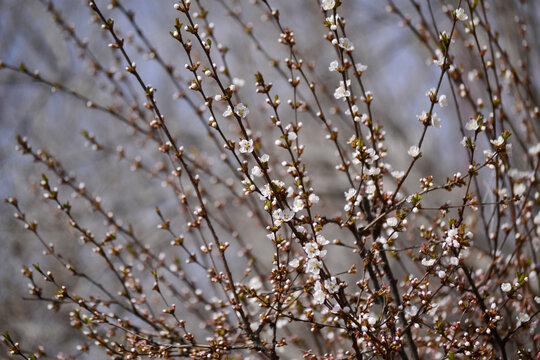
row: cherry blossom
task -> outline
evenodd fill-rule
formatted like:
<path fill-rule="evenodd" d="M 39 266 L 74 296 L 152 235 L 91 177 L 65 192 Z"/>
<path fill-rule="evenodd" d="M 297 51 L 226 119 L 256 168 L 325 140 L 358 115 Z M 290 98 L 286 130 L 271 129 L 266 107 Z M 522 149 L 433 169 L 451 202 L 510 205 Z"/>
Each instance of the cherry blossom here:
<path fill-rule="evenodd" d="M 253 152 L 254 148 L 253 147 L 253 140 L 251 139 L 247 140 L 243 139 L 239 142 L 239 149 L 241 153 L 249 153 Z"/>

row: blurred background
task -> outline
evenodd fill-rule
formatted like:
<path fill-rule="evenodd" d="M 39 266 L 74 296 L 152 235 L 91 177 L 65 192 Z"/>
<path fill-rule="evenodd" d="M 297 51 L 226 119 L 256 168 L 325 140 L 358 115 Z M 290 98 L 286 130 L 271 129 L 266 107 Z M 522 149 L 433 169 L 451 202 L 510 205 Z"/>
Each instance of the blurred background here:
<path fill-rule="evenodd" d="M 169 235 L 155 228 L 161 222 L 154 210 L 157 205 L 176 233 L 185 233 L 186 217 L 167 178 L 171 170 L 167 158 L 159 152 L 155 143 L 111 114 L 88 105 L 110 107 L 145 130 L 151 116 L 144 108 L 145 95 L 124 69 L 126 62 L 107 46 L 111 40 L 84 1 L 0 0 L 0 61 L 17 69 L 22 62 L 30 75 L 36 71 L 51 84 L 47 85 L 9 67 L 0 70 L 0 198 L 15 196 L 28 218 L 37 222 L 44 239 L 67 258 L 74 260 L 105 285 L 113 282 L 102 263 L 80 242 L 78 234 L 67 225 L 67 220 L 51 202 L 43 199 L 39 183 L 42 173 L 48 174 L 52 185 L 59 186 L 57 177 L 44 166 L 15 150 L 17 135 L 25 136 L 33 149 L 44 149 L 61 162 L 63 168 L 94 196 L 100 196 L 103 209 L 112 211 L 124 225 L 131 224 L 142 243 L 173 263 L 176 257 L 183 265 L 186 255 L 171 251 Z M 361 79 L 374 96 L 372 118 L 386 129 L 387 159 L 395 170 L 405 170 L 409 163 L 408 147 L 417 143 L 423 128 L 415 116 L 430 109 L 426 92 L 437 85 L 441 70 L 432 63 L 433 41 L 422 42 L 398 14 L 386 11 L 393 2 L 418 33 L 436 32 L 426 1 L 395 1 L 345 0 L 338 12 L 347 20 L 347 36 L 355 43 L 354 59 L 368 66 Z M 220 158 L 218 148 L 208 134 L 208 112 L 198 115 L 196 109 L 202 105 L 200 95 L 187 89 L 193 77 L 183 66 L 188 60 L 179 43 L 169 35 L 180 13 L 174 10 L 172 1 L 121 0 L 122 8 L 107 8 L 108 2 L 97 0 L 106 17 L 115 18 L 115 28 L 127 41 L 126 48 L 145 82 L 157 89 L 157 101 L 171 131 L 193 159 L 206 166 L 216 177 L 201 173 L 210 200 L 225 202 L 230 220 L 242 241 L 251 246 L 257 256 L 272 248 L 266 241 L 266 232 L 254 218 L 245 218 L 249 210 L 237 203 L 222 182 L 236 181 L 235 191 L 242 192 L 235 175 Z M 272 144 L 280 136 L 271 124 L 264 96 L 255 92 L 254 73 L 261 72 L 266 81 L 274 84 L 272 92 L 281 95 L 281 117 L 291 122 L 294 115 L 286 103 L 292 96 L 283 59 L 291 57 L 288 48 L 278 42 L 280 32 L 269 18 L 265 4 L 259 1 L 200 0 L 208 12 L 206 21 L 213 24 L 215 40 L 228 49 L 224 57 L 231 79 L 241 87 L 238 96 L 250 108 L 249 126 L 256 135 L 262 136 L 262 145 L 273 158 L 276 177 L 284 177 L 278 164 L 285 154 Z M 73 353 L 82 336 L 70 327 L 69 318 L 47 310 L 43 302 L 28 300 L 26 281 L 20 272 L 21 266 L 35 264 L 62 274 L 57 261 L 43 254 L 44 247 L 13 217 L 14 208 L 4 203 L 0 204 L 0 331 L 10 330 L 12 337 L 30 348 L 42 343 L 47 351 Z M 297 51 L 316 86 L 328 119 L 339 129 L 343 145 L 353 133 L 342 102 L 332 98 L 340 78 L 327 68 L 337 55 L 325 36 L 324 17 L 316 0 L 274 0 L 269 3 L 280 12 L 280 23 L 294 31 Z M 442 129 L 430 128 L 422 151 L 424 155 L 404 189 L 410 193 L 419 190 L 418 178 L 433 175 L 437 185 L 457 171 L 466 172 L 469 157 L 460 142 L 463 136 L 459 128 L 475 113 L 473 108 L 460 99 L 459 115 L 446 77 L 439 93 L 448 95 L 449 107 L 435 109 L 442 120 Z M 540 89 L 540 1 L 486 1 L 491 6 L 488 16 L 513 64 L 523 63 L 530 76 L 530 88 L 537 100 Z M 321 122 L 308 112 L 301 112 L 298 119 L 305 124 L 299 139 L 306 146 L 304 158 L 316 193 L 322 198 L 316 211 L 331 217 L 343 210 L 343 194 L 349 187 L 345 177 L 334 169 L 339 160 Z M 475 51 L 464 48 L 464 28 L 460 28 L 452 53 L 474 100 L 486 97 L 485 85 L 474 76 L 479 65 Z M 110 230 L 101 214 L 92 211 L 84 199 L 72 197 L 73 189 L 60 185 L 60 197 L 73 203 L 73 214 L 100 239 Z M 450 31 L 451 22 L 441 6 L 456 6 L 458 1 L 430 1 L 438 31 Z M 91 291 L 86 283 L 73 279 L 65 271 L 62 280 L 82 293 Z M 512 98 L 506 107 L 510 117 L 516 120 L 516 130 L 526 137 L 527 129 L 521 127 Z M 440 194 L 426 200 L 435 204 L 459 199 L 459 195 Z M 316 110 L 310 91 L 303 80 L 298 94 Z M 205 273 L 188 265 L 185 270 L 195 279 L 205 279 Z M 240 275 L 248 260 L 239 255 L 234 270 Z M 53 87 L 57 83 L 78 93 L 78 98 Z M 226 130 L 231 139 L 237 138 L 232 120 Z M 141 267 L 139 277 L 144 281 L 151 281 L 151 275 Z M 493 180 L 487 176 L 479 179 L 489 189 Z M 172 79 L 160 62 L 172 65 Z M 521 152 L 514 154 L 516 164 L 524 163 Z M 214 59 L 221 67 L 224 61 L 216 50 Z M 194 49 L 194 58 L 203 60 L 199 49 Z M 348 254 L 336 253 L 337 264 Z M 189 100 L 174 95 L 184 90 Z M 243 30 L 251 26 L 254 39 Z M 327 238 L 341 237 L 339 230 Z M 131 23 L 125 12 L 135 14 Z M 222 228 L 223 236 L 233 236 Z M 262 263 L 270 267 L 270 259 Z"/>

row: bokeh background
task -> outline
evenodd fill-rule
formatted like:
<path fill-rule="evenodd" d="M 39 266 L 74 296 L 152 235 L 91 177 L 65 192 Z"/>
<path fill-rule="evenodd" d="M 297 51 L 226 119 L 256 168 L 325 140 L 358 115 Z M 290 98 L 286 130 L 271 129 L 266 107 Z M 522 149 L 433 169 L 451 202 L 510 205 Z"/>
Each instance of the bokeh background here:
<path fill-rule="evenodd" d="M 47 242 L 53 242 L 60 253 L 76 260 L 104 284 L 111 280 L 105 269 L 80 242 L 76 233 L 66 225 L 66 220 L 49 201 L 43 200 L 39 186 L 42 173 L 49 173 L 43 164 L 38 164 L 15 150 L 17 134 L 25 136 L 33 147 L 46 149 L 94 195 L 101 197 L 104 208 L 111 210 L 127 224 L 132 224 L 142 241 L 157 252 L 171 256 L 168 235 L 155 229 L 159 221 L 153 209 L 158 205 L 179 233 L 183 231 L 185 218 L 170 187 L 165 184 L 167 159 L 157 151 L 155 144 L 104 112 L 88 108 L 85 102 L 41 84 L 18 72 L 2 68 L 0 75 L 0 197 L 16 196 L 29 219 L 35 219 Z M 425 93 L 436 84 L 441 70 L 432 64 L 430 52 L 396 14 L 386 12 L 387 1 L 345 0 L 338 12 L 346 18 L 348 37 L 354 41 L 356 59 L 369 67 L 362 79 L 374 95 L 373 118 L 387 130 L 388 162 L 397 170 L 404 170 L 408 163 L 407 149 L 418 140 L 422 128 L 415 117 L 430 106 Z M 134 115 L 136 123 L 144 125 L 149 113 L 136 114 L 114 96 L 112 83 L 89 65 L 90 61 L 73 42 L 73 38 L 55 22 L 55 16 L 47 8 L 48 1 L 28 0 L 0 0 L 0 61 L 17 66 L 23 61 L 31 73 L 38 69 L 43 77 L 73 89 L 100 104 L 117 107 L 121 113 Z M 81 336 L 70 328 L 68 318 L 46 309 L 46 304 L 27 299 L 27 284 L 20 272 L 21 265 L 39 264 L 43 268 L 58 269 L 58 264 L 42 253 L 43 247 L 13 216 L 13 208 L 2 202 L 0 211 L 0 331 L 9 330 L 12 336 L 27 346 L 44 345 L 47 350 L 73 352 Z M 279 69 L 285 69 L 283 59 L 290 56 L 286 47 L 278 43 L 279 33 L 259 1 L 202 0 L 218 41 L 229 49 L 226 56 L 231 77 L 246 81 L 239 94 L 251 111 L 249 119 L 252 130 L 263 135 L 263 144 L 274 153 L 273 142 L 279 136 L 271 126 L 263 97 L 255 92 L 254 73 L 260 71 L 285 103 L 292 93 L 285 80 L 228 12 L 234 11 L 253 28 L 253 33 L 267 54 L 279 61 Z M 185 100 L 175 98 L 176 87 L 120 10 L 105 10 L 106 16 L 114 18 L 117 29 L 129 40 L 127 47 L 144 79 L 157 89 L 157 100 L 174 135 L 190 154 L 206 164 L 224 179 L 234 177 L 220 159 L 215 146 L 207 134 L 208 129 Z M 312 69 L 309 73 L 316 82 L 329 117 L 341 131 L 341 139 L 347 139 L 353 132 L 332 107 L 344 105 L 331 97 L 339 79 L 328 71 L 328 64 L 337 56 L 325 36 L 324 18 L 316 1 L 302 0 L 276 0 L 269 3 L 280 10 L 281 22 L 294 31 L 298 53 Z M 501 42 L 513 60 L 526 59 L 531 75 L 531 87 L 537 97 L 540 91 L 540 1 L 488 1 L 492 8 L 489 15 L 501 38 Z M 417 178 L 432 174 L 438 184 L 454 172 L 467 170 L 466 150 L 459 144 L 462 136 L 446 79 L 440 92 L 448 95 L 451 106 L 436 111 L 442 119 L 442 129 L 430 129 L 423 150 L 424 156 L 405 188 L 418 189 Z M 305 124 L 300 140 L 307 146 L 304 157 L 317 193 L 321 196 L 320 211 L 330 216 L 343 208 L 343 191 L 349 189 L 344 177 L 336 173 L 337 158 L 321 124 L 307 113 L 300 113 L 300 120 Z M 123 69 L 125 64 L 107 45 L 111 40 L 95 21 L 85 1 L 52 0 L 60 19 L 73 28 L 77 38 L 85 42 L 92 55 L 111 72 L 130 101 L 142 108 L 145 96 Z M 173 66 L 178 81 L 186 90 L 192 77 L 184 67 L 187 58 L 180 46 L 169 34 L 179 13 L 174 10 L 172 1 L 128 0 L 121 3 L 135 14 L 135 20 L 162 59 Z M 245 220 L 246 210 L 234 204 L 224 186 L 208 183 L 208 191 L 215 199 L 229 202 L 232 222 L 240 225 L 242 236 L 260 256 L 265 252 L 265 232 L 255 220 Z M 100 237 L 108 230 L 99 214 L 92 212 L 83 200 L 73 198 L 74 213 Z M 453 52 L 465 75 L 479 64 L 460 44 Z M 409 17 L 416 28 L 421 19 L 414 9 L 414 1 L 399 0 L 394 3 Z M 441 10 L 441 1 L 431 1 L 438 28 L 449 31 L 450 21 Z M 528 13 L 527 34 L 523 38 L 512 14 Z M 81 131 L 91 133 L 106 148 L 94 151 Z M 470 82 L 474 97 L 485 97 L 485 87 Z M 62 280 L 84 292 L 86 285 L 65 275 Z M 467 121 L 473 110 L 463 105 L 460 116 Z M 300 88 L 301 96 L 314 104 L 304 83 Z M 202 104 L 198 95 L 187 90 L 187 94 L 197 106 Z M 60 186 L 61 197 L 68 199 L 73 191 Z M 115 150 L 121 145 L 127 158 L 119 160 Z M 418 0 L 425 18 L 429 19 L 426 2 Z M 282 106 L 282 118 L 292 117 L 293 113 Z M 143 169 L 132 171 L 135 160 L 140 159 Z M 239 257 L 236 270 L 240 272 L 246 261 Z M 523 52 L 522 41 L 528 41 L 531 51 Z M 448 194 L 428 200 L 439 204 Z M 102 8 L 106 9 L 106 1 L 98 1 Z M 197 270 L 188 268 L 196 279 Z M 57 184 L 57 179 L 50 174 L 51 182 Z M 482 179 L 489 188 L 491 179 Z"/>

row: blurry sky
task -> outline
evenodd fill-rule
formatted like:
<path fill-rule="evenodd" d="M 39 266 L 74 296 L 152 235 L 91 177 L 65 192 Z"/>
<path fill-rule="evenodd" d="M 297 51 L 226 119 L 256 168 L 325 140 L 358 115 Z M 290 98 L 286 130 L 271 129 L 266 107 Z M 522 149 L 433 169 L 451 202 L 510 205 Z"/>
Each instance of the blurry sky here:
<path fill-rule="evenodd" d="M 158 204 L 174 215 L 176 207 L 170 189 L 162 189 L 160 180 L 131 172 L 129 162 L 118 162 L 113 155 L 90 151 L 80 131 L 87 130 L 112 149 L 122 144 L 131 158 L 139 156 L 152 167 L 165 159 L 156 153 L 155 145 L 138 136 L 133 136 L 109 115 L 87 108 L 83 102 L 39 84 L 20 74 L 0 69 L 0 197 L 17 196 L 30 217 L 39 220 L 50 240 L 55 239 L 66 252 L 77 255 L 77 236 L 55 225 L 62 222 L 52 206 L 43 202 L 37 184 L 44 168 L 14 150 L 16 134 L 26 135 L 35 148 L 45 147 L 94 192 L 102 196 L 105 206 L 120 214 L 160 250 L 169 242 L 153 232 L 158 222 L 152 210 Z M 415 116 L 428 108 L 427 90 L 435 86 L 440 72 L 430 61 L 429 53 L 407 28 L 400 27 L 398 17 L 385 11 L 386 1 L 346 0 L 338 12 L 347 19 L 348 37 L 354 41 L 356 60 L 369 66 L 362 79 L 374 95 L 374 118 L 388 130 L 389 161 L 400 171 L 407 165 L 407 148 L 418 141 L 422 128 Z M 111 105 L 110 84 L 101 75 L 93 75 L 75 47 L 38 0 L 0 0 L 0 60 L 13 65 L 23 62 L 32 72 L 37 68 L 43 77 L 75 89 L 100 103 Z M 20 304 L 26 285 L 19 271 L 22 264 L 42 263 L 41 248 L 12 216 L 13 209 L 2 203 L 0 209 L 0 302 L 6 304 L 0 310 L 0 331 L 6 323 L 18 336 L 31 329 L 26 335 L 30 342 L 43 335 L 42 326 L 51 323 L 48 315 L 42 317 L 42 304 Z M 203 0 L 203 5 L 208 7 L 210 21 L 215 24 L 217 40 L 230 49 L 227 55 L 232 77 L 243 78 L 247 84 L 239 93 L 251 110 L 250 120 L 255 131 L 268 132 L 268 118 L 263 97 L 255 92 L 253 73 L 259 71 L 274 84 L 284 103 L 291 95 L 290 89 L 231 17 L 227 15 L 221 1 Z M 158 63 L 137 50 L 145 45 L 134 35 L 134 42 L 127 45 L 143 77 L 157 89 L 157 99 L 180 143 L 191 151 L 219 164 L 213 144 L 185 101 L 173 100 L 174 86 Z M 328 64 L 335 59 L 335 52 L 324 36 L 328 30 L 322 26 L 323 17 L 315 1 L 302 0 L 281 0 L 269 2 L 280 10 L 282 23 L 294 30 L 298 50 L 304 60 L 314 64 L 313 78 L 327 85 L 330 98 L 340 79 L 328 71 Z M 180 81 L 186 88 L 191 75 L 184 69 L 186 58 L 178 43 L 168 35 L 179 13 L 174 10 L 172 1 L 129 0 L 121 3 L 135 11 L 135 19 L 166 62 L 170 62 L 182 77 Z M 453 105 L 443 109 L 436 109 L 443 121 L 442 129 L 430 129 L 423 152 L 430 155 L 421 160 L 419 175 L 434 174 L 440 183 L 451 168 L 465 171 L 467 160 L 465 151 L 459 144 L 460 134 Z M 305 113 L 300 117 L 309 129 L 305 139 L 307 150 L 305 158 L 320 193 L 341 198 L 346 184 L 344 178 L 335 177 L 333 166 L 338 162 L 320 124 Z M 107 67 L 124 68 L 124 62 L 116 63 L 107 45 L 111 38 L 89 21 L 91 14 L 84 1 L 59 0 L 53 2 L 67 22 L 74 25 L 76 34 L 89 42 L 89 47 Z M 241 17 L 254 26 L 254 33 L 271 56 L 282 60 L 289 56 L 286 47 L 278 43 L 279 34 L 274 25 L 267 21 L 261 6 L 242 1 L 226 1 L 233 9 L 241 9 Z M 118 10 L 104 10 L 124 35 L 134 34 L 134 30 Z M 449 20 L 441 13 L 439 1 L 433 1 L 439 28 L 449 31 Z M 81 201 L 80 211 L 89 225 L 102 224 L 98 215 L 86 213 Z M 350 137 L 337 116 L 329 116 L 342 130 L 343 139 Z M 129 79 L 141 105 L 145 96 Z M 410 1 L 395 1 L 412 15 Z M 510 46 L 515 34 L 503 34 L 503 41 Z M 304 85 L 300 91 L 312 103 L 309 93 Z M 504 28 L 504 18 L 495 17 L 494 21 Z M 450 94 L 446 80 L 440 92 Z M 340 206 L 328 201 L 329 208 L 340 210 Z M 322 96 L 325 107 L 330 103 L 328 97 Z M 200 104 L 197 94 L 189 94 L 195 101 Z M 538 59 L 538 51 L 533 51 L 532 60 Z M 468 109 L 464 108 L 463 118 L 468 119 Z M 57 337 L 54 342 L 71 341 Z M 293 115 L 284 109 L 284 117 Z M 539 3 L 532 1 L 531 10 Z M 97 1 L 105 9 L 105 1 Z"/>

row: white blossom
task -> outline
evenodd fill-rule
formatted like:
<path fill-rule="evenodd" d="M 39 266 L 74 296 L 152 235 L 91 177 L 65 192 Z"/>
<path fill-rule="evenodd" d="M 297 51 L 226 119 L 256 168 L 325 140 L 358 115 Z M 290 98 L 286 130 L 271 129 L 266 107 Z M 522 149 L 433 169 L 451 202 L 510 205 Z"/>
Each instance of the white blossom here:
<path fill-rule="evenodd" d="M 339 46 L 343 49 L 347 51 L 351 51 L 354 50 L 354 46 L 352 42 L 347 38 L 345 37 L 343 37 L 339 39 Z"/>
<path fill-rule="evenodd" d="M 483 152 L 486 158 L 487 159 L 491 159 L 495 157 L 496 153 L 489 150 L 484 150 Z"/>
<path fill-rule="evenodd" d="M 442 121 L 441 120 L 438 116 L 437 113 L 433 113 L 431 117 L 431 125 L 437 128 L 441 128 Z"/>
<path fill-rule="evenodd" d="M 253 152 L 254 148 L 253 147 L 253 140 L 251 139 L 247 140 L 243 139 L 239 142 L 239 147 L 240 147 L 239 151 L 242 153 L 249 153 Z"/>
<path fill-rule="evenodd" d="M 243 87 L 245 84 L 245 80 L 240 78 L 235 77 L 232 79 L 232 83 L 236 86 L 239 87 Z"/>
<path fill-rule="evenodd" d="M 456 19 L 461 20 L 459 21 L 464 21 L 468 20 L 468 15 L 465 14 L 465 10 L 462 8 L 458 8 L 455 12 Z"/>
<path fill-rule="evenodd" d="M 346 200 L 351 201 L 353 200 L 356 195 L 357 192 L 355 188 L 351 188 L 346 192 L 344 193 Z"/>
<path fill-rule="evenodd" d="M 329 66 L 329 71 L 334 72 L 334 71 L 338 71 L 339 67 L 339 65 L 338 61 L 335 60 L 331 62 Z"/>
<path fill-rule="evenodd" d="M 312 193 L 313 194 L 310 194 L 308 198 L 309 202 L 313 203 L 311 204 L 316 204 L 318 203 L 320 199 L 319 198 L 316 194 Z"/>
<path fill-rule="evenodd" d="M 527 189 L 526 185 L 523 183 L 515 183 L 513 187 L 514 194 L 518 196 L 520 196 L 524 194 Z"/>
<path fill-rule="evenodd" d="M 520 323 L 524 323 L 529 321 L 530 320 L 530 316 L 527 313 L 523 312 L 518 314 L 517 318 Z"/>
<path fill-rule="evenodd" d="M 289 141 L 293 141 L 297 139 L 297 135 L 296 133 L 291 131 L 287 135 L 287 140 Z"/>
<path fill-rule="evenodd" d="M 438 103 L 441 108 L 448 106 L 447 99 L 446 95 L 442 94 L 444 95 L 440 95 L 438 99 Z"/>
<path fill-rule="evenodd" d="M 539 155 L 540 153 L 540 143 L 537 143 L 537 144 L 529 148 L 528 153 L 531 155 Z"/>
<path fill-rule="evenodd" d="M 330 30 L 334 31 L 337 30 L 337 25 L 339 24 L 339 20 L 340 18 L 338 14 L 337 13 L 335 17 L 333 14 L 326 18 L 326 23 L 327 21 L 330 25 Z"/>
<path fill-rule="evenodd" d="M 326 296 L 323 291 L 322 288 L 321 284 L 319 281 L 315 283 L 313 296 L 316 304 L 323 304 L 326 298 Z"/>
<path fill-rule="evenodd" d="M 309 258 L 313 258 L 319 255 L 320 252 L 318 248 L 318 244 L 314 242 L 309 242 L 304 245 L 304 250 Z"/>
<path fill-rule="evenodd" d="M 282 221 L 282 209 L 277 209 L 272 212 L 272 216 L 276 226 L 277 226 L 281 225 Z"/>
<path fill-rule="evenodd" d="M 418 146 L 414 145 L 409 148 L 408 153 L 411 157 L 416 158 L 420 155 L 420 150 Z"/>
<path fill-rule="evenodd" d="M 422 259 L 421 264 L 426 267 L 430 267 L 434 265 L 436 260 L 437 259 L 424 259 L 426 258 Z"/>
<path fill-rule="evenodd" d="M 538 226 L 540 226 L 540 211 L 533 219 L 533 223 Z"/>
<path fill-rule="evenodd" d="M 366 163 L 369 164 L 373 164 L 373 162 L 379 159 L 379 156 L 374 149 L 370 148 L 366 150 L 366 152 L 368 156 L 366 159 Z"/>
<path fill-rule="evenodd" d="M 262 187 L 261 191 L 260 200 L 264 200 L 263 201 L 267 200 L 271 198 L 271 194 L 272 194 L 270 187 L 268 184 L 266 184 Z"/>
<path fill-rule="evenodd" d="M 354 114 L 356 114 L 358 111 L 359 110 L 357 105 L 353 105 L 351 106 L 352 112 Z M 345 110 L 345 114 L 347 115 L 351 115 L 351 111 L 350 109 L 346 109 L 348 110 Z"/>
<path fill-rule="evenodd" d="M 357 63 L 356 66 L 356 70 L 362 72 L 366 71 L 368 68 L 368 66 L 361 63 Z"/>
<path fill-rule="evenodd" d="M 224 111 L 222 115 L 227 118 L 228 117 L 232 116 L 233 114 L 232 108 L 229 105 L 225 111 Z"/>
<path fill-rule="evenodd" d="M 300 264 L 300 262 L 298 258 L 296 258 L 294 259 L 289 262 L 289 266 L 293 268 L 298 268 Z"/>
<path fill-rule="evenodd" d="M 296 229 L 299 233 L 304 234 L 307 232 L 304 226 L 300 225 L 296 226 Z"/>
<path fill-rule="evenodd" d="M 328 292 L 332 294 L 337 292 L 339 289 L 339 285 L 336 278 L 335 277 L 331 277 L 329 280 L 325 280 L 324 285 L 324 286 Z"/>
<path fill-rule="evenodd" d="M 490 143 L 497 147 L 498 146 L 502 145 L 504 142 L 504 138 L 501 136 L 500 136 L 496 139 L 494 139 L 490 140 Z"/>
<path fill-rule="evenodd" d="M 445 240 L 446 244 L 450 247 L 460 248 L 459 247 L 459 243 L 456 239 L 458 235 L 458 230 L 455 228 L 450 228 L 452 229 L 448 230 L 446 239 Z"/>
<path fill-rule="evenodd" d="M 366 170 L 366 174 L 369 175 L 379 175 L 381 171 L 381 169 L 377 167 L 371 167 Z"/>
<path fill-rule="evenodd" d="M 439 49 L 437 48 L 435 51 L 436 58 L 437 59 L 433 60 L 435 64 L 439 65 L 437 66 L 441 66 L 444 64 L 445 58 L 443 52 Z"/>
<path fill-rule="evenodd" d="M 377 186 L 371 181 L 366 187 L 366 191 L 365 189 L 366 194 L 372 195 L 375 194 L 376 190 L 377 190 Z"/>
<path fill-rule="evenodd" d="M 340 86 L 337 88 L 336 89 L 334 93 L 334 97 L 337 99 L 341 99 L 342 97 L 345 101 L 345 98 L 350 96 L 350 92 L 351 91 L 347 90 L 350 85 L 352 81 L 348 80 L 347 81 L 345 84 L 343 81 L 340 81 Z M 347 89 L 346 90 L 346 85 L 347 87 Z"/>
<path fill-rule="evenodd" d="M 509 292 L 512 290 L 512 285 L 509 283 L 505 283 L 501 284 L 501 290 L 508 293 Z"/>
<path fill-rule="evenodd" d="M 361 163 L 361 160 L 360 162 L 359 158 L 361 155 L 361 154 L 357 149 L 352 155 L 353 159 L 352 160 L 353 164 L 357 165 Z"/>
<path fill-rule="evenodd" d="M 294 218 L 294 211 L 289 209 L 286 209 L 281 212 L 281 220 L 285 222 L 287 222 Z"/>
<path fill-rule="evenodd" d="M 305 208 L 304 200 L 300 197 L 296 197 L 293 202 L 293 206 L 292 209 L 294 212 L 298 212 Z"/>
<path fill-rule="evenodd" d="M 254 166 L 251 171 L 251 174 L 256 177 L 262 177 L 263 175 L 263 173 L 260 167 L 258 166 Z"/>
<path fill-rule="evenodd" d="M 469 130 L 474 131 L 478 130 L 480 126 L 477 120 L 475 119 L 470 119 L 465 126 L 466 129 Z"/>
<path fill-rule="evenodd" d="M 391 172 L 391 174 L 394 178 L 399 179 L 401 179 L 405 174 L 405 172 L 403 171 L 395 170 Z"/>
<path fill-rule="evenodd" d="M 336 5 L 336 1 L 334 0 L 323 0 L 322 2 L 322 6 L 323 10 L 328 11 L 328 10 L 332 10 L 335 6 Z"/>
<path fill-rule="evenodd" d="M 404 313 L 405 311 L 405 317 L 409 319 L 416 315 L 418 311 L 418 307 L 414 305 L 413 305 L 406 307 Z"/>
<path fill-rule="evenodd" d="M 316 240 L 317 244 L 321 245 L 322 246 L 326 245 L 330 243 L 323 235 L 317 235 Z"/>
<path fill-rule="evenodd" d="M 421 115 L 418 115 L 416 116 L 419 121 L 423 123 L 428 119 L 429 114 L 425 111 L 423 111 Z"/>
<path fill-rule="evenodd" d="M 290 185 L 287 189 L 286 194 L 287 192 L 287 197 L 292 197 L 294 193 L 294 188 L 291 186 Z"/>
<path fill-rule="evenodd" d="M 479 77 L 480 76 L 480 72 L 476 69 L 472 69 L 474 70 L 469 71 L 467 75 L 467 77 L 470 83 L 471 82 L 476 81 Z"/>
<path fill-rule="evenodd" d="M 354 119 L 355 122 L 360 122 L 360 121 L 364 123 L 366 123 L 369 118 L 367 114 L 362 114 L 362 116 L 360 117 L 356 116 Z"/>
<path fill-rule="evenodd" d="M 236 114 L 242 118 L 246 118 L 248 116 L 249 112 L 249 110 L 244 104 L 240 103 L 235 106 L 234 111 Z"/>
<path fill-rule="evenodd" d="M 318 275 L 322 266 L 322 262 L 316 258 L 310 258 L 307 263 L 306 267 L 307 267 L 306 271 L 313 274 Z"/>

